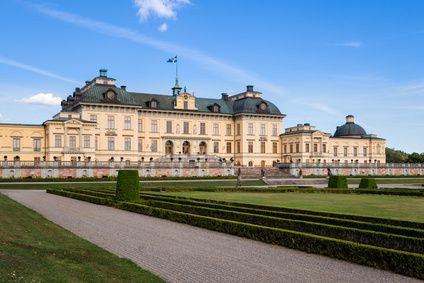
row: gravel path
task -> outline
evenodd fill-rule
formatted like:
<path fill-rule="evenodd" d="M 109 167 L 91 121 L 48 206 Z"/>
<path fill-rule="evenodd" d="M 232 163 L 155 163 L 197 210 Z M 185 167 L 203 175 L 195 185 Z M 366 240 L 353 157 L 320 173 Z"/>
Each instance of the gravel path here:
<path fill-rule="evenodd" d="M 78 235 L 119 256 L 129 258 L 142 267 L 171 282 L 297 282 L 422 282 L 417 280 L 392 273 L 333 259 L 276 246 L 221 233 L 111 208 L 92 204 L 64 197 L 48 194 L 43 191 L 0 191 L 13 199 L 40 213 L 45 217 Z"/>

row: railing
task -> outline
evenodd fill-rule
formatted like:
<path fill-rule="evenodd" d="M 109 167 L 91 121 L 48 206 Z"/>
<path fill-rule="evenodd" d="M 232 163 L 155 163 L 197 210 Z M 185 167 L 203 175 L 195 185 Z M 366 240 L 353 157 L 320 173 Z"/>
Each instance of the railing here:
<path fill-rule="evenodd" d="M 346 163 L 342 162 L 338 163 L 297 163 L 281 163 L 277 164 L 277 167 L 282 168 L 424 168 L 424 163 Z"/>

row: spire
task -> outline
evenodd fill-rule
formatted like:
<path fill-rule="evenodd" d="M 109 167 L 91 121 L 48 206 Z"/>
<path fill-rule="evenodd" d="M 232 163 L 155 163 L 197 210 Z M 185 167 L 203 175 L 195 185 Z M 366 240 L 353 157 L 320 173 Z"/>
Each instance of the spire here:
<path fill-rule="evenodd" d="M 176 95 L 180 94 L 182 88 L 179 86 L 178 77 L 176 77 L 175 85 L 172 89 L 173 96 L 178 96 Z"/>

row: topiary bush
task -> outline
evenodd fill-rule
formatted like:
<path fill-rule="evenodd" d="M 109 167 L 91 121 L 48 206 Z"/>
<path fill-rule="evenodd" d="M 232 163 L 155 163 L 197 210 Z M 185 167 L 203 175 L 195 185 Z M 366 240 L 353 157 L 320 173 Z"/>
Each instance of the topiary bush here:
<path fill-rule="evenodd" d="M 346 189 L 348 188 L 347 181 L 346 177 L 344 176 L 330 176 L 329 179 L 328 184 L 328 188 Z"/>
<path fill-rule="evenodd" d="M 116 189 L 116 194 L 115 199 L 122 201 L 130 201 L 139 199 L 140 188 L 138 170 L 119 170 L 118 175 Z"/>
<path fill-rule="evenodd" d="M 362 178 L 359 185 L 359 189 L 378 189 L 378 187 L 375 179 L 369 178 Z"/>

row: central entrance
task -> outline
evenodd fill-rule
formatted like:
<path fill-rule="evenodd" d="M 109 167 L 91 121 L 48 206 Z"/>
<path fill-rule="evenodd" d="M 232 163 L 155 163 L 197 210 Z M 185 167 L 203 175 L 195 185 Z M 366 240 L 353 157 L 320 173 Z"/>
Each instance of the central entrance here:
<path fill-rule="evenodd" d="M 206 155 L 206 144 L 203 140 L 201 143 L 200 141 L 199 148 L 199 154 L 202 155 Z"/>
<path fill-rule="evenodd" d="M 169 140 L 165 143 L 165 153 L 168 157 L 169 156 L 173 155 L 173 142 Z"/>
<path fill-rule="evenodd" d="M 183 144 L 182 151 L 183 154 L 189 156 L 190 154 L 190 143 L 187 141 L 186 140 Z"/>

